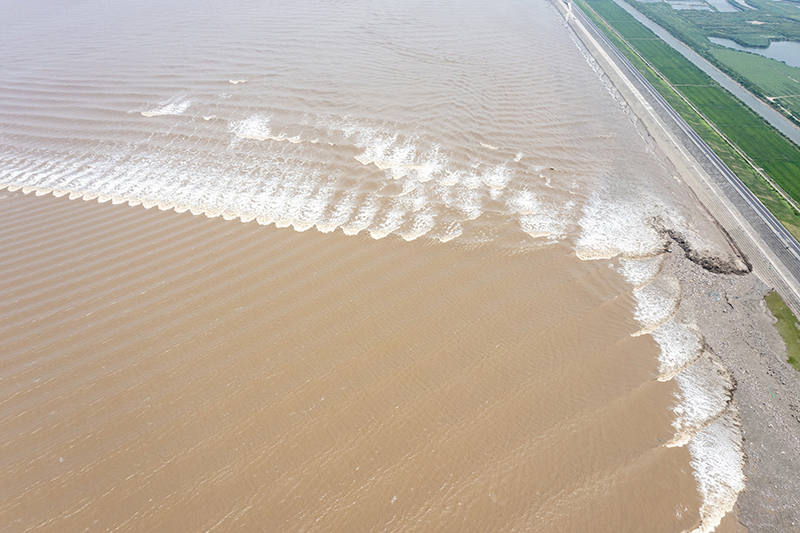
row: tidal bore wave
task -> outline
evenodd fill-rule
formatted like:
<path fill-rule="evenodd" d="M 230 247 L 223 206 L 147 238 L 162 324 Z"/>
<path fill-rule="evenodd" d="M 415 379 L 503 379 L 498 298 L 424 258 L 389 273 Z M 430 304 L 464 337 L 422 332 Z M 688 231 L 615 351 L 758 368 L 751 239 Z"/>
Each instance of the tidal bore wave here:
<path fill-rule="evenodd" d="M 713 531 L 744 489 L 742 439 L 731 397 L 734 384 L 715 354 L 708 350 L 674 274 L 664 267 L 668 247 L 681 235 L 681 246 L 722 265 L 740 262 L 733 252 L 705 236 L 704 212 L 675 199 L 682 189 L 602 71 L 547 4 L 534 2 L 524 8 L 509 2 L 490 9 L 484 4 L 417 6 L 426 13 L 414 24 L 390 2 L 376 10 L 355 2 L 332 14 L 330 6 L 312 3 L 294 12 L 271 11 L 256 25 L 248 9 L 224 9 L 207 19 L 200 12 L 157 44 L 133 31 L 130 17 L 112 24 L 139 48 L 99 33 L 86 38 L 96 46 L 97 65 L 84 63 L 80 52 L 61 64 L 58 48 L 31 51 L 9 41 L 17 53 L 0 87 L 0 189 L 173 211 L 324 233 L 367 234 L 377 240 L 390 236 L 458 247 L 496 246 L 499 253 L 531 252 L 568 244 L 578 259 L 614 267 L 631 287 L 638 338 L 650 334 L 660 350 L 657 381 L 677 384 L 671 447 L 688 447 L 701 500 L 699 532 Z M 165 59 L 167 49 L 193 56 L 187 63 Z M 74 73 L 101 66 L 113 72 L 80 76 Z M 52 31 L 63 22 L 53 19 L 50 32 L 68 40 L 73 33 Z M 514 473 L 515 455 L 496 460 Z M 447 515 L 444 510 L 416 509 L 422 516 Z M 242 35 L 259 46 L 243 47 L 232 35 Z M 447 332 L 452 345 L 459 346 L 459 331 Z M 83 52 L 84 41 L 62 44 Z M 118 60 L 135 48 L 141 57 Z M 196 47 L 183 48 L 180 33 Z M 443 491 L 451 495 L 463 490 L 455 485 Z M 194 34 L 197 27 L 207 28 L 201 40 Z M 120 56 L 104 56 L 108 46 Z M 464 20 L 450 22 L 456 11 Z M 562 296 L 543 291 L 555 301 Z"/>
<path fill-rule="evenodd" d="M 221 167 L 215 162 L 176 166 L 169 139 L 160 153 L 139 156 L 132 154 L 70 154 L 70 159 L 60 161 L 51 153 L 24 153 L 7 143 L 0 157 L 0 188 L 120 204 L 225 218 L 305 231 L 313 227 L 326 234 L 340 228 L 347 236 L 366 231 L 377 240 L 394 233 L 409 242 L 425 236 L 441 241 L 486 242 L 498 237 L 525 247 L 563 240 L 576 233 L 575 252 L 584 260 L 601 260 L 621 256 L 621 272 L 632 285 L 637 304 L 635 316 L 643 328 L 636 335 L 651 334 L 661 349 L 659 381 L 676 380 L 681 390 L 675 409 L 675 437 L 667 446 L 689 446 L 698 487 L 703 496 L 702 523 L 698 531 L 712 531 L 733 506 L 743 486 L 743 457 L 736 413 L 729 405 L 733 384 L 714 354 L 706 352 L 695 325 L 682 311 L 678 281 L 660 269 L 666 240 L 663 227 L 686 233 L 689 223 L 663 198 L 643 190 L 621 195 L 610 182 L 585 198 L 575 182 L 554 190 L 552 180 L 560 175 L 557 169 L 526 165 L 525 158 L 506 150 L 502 160 L 481 161 L 479 147 L 460 152 L 426 140 L 424 134 L 410 137 L 348 119 L 316 119 L 313 129 L 294 128 L 274 135 L 268 115 L 258 114 L 229 123 L 226 152 L 251 156 L 250 162 L 235 166 L 235 155 Z M 140 115 L 181 120 L 192 102 L 171 100 Z M 339 160 L 342 168 L 329 177 L 312 161 Z M 310 161 L 285 146 L 321 147 Z M 348 181 L 348 173 L 360 171 L 368 179 Z M 507 227 L 503 235 L 481 223 L 484 218 L 491 227 Z M 194 150 L 190 147 L 179 151 L 181 161 Z M 196 128 L 194 144 L 203 144 Z M 495 153 L 499 148 L 475 143 Z M 694 236 L 699 247 L 703 239 Z"/>
<path fill-rule="evenodd" d="M 339 228 L 349 236 L 365 230 L 376 240 L 393 233 L 409 241 L 428 235 L 443 242 L 462 237 L 464 226 L 490 213 L 516 223 L 521 231 L 542 244 L 563 238 L 577 225 L 580 232 L 575 244 L 577 255 L 586 260 L 602 260 L 620 256 L 620 271 L 632 285 L 637 304 L 635 316 L 643 328 L 634 335 L 651 334 L 661 349 L 659 381 L 676 380 L 681 390 L 675 409 L 675 436 L 668 446 L 689 446 L 699 489 L 703 496 L 701 532 L 712 531 L 733 506 L 744 485 L 742 444 L 735 411 L 730 405 L 733 384 L 716 356 L 706 351 L 696 326 L 682 309 L 679 282 L 662 268 L 666 234 L 655 222 L 686 232 L 687 222 L 661 199 L 642 191 L 634 199 L 621 201 L 606 189 L 591 195 L 579 210 L 575 199 L 556 207 L 546 203 L 507 167 L 511 161 L 491 167 L 476 162 L 473 169 L 454 169 L 440 146 L 433 146 L 419 156 L 416 144 L 400 136 L 347 123 L 340 135 L 352 143 L 346 148 L 361 165 L 374 164 L 384 176 L 374 187 L 377 192 L 347 191 L 324 185 L 320 175 L 304 176 L 301 165 L 287 169 L 274 166 L 281 180 L 267 180 L 253 197 L 221 190 L 207 190 L 186 183 L 142 197 L 123 194 L 131 179 L 106 180 L 93 190 L 59 189 L 76 181 L 51 166 L 50 176 L 5 169 L 3 188 L 42 194 L 133 205 L 245 221 L 304 231 L 313 227 L 326 234 Z M 256 115 L 231 127 L 237 138 L 260 141 L 299 142 L 301 137 L 272 136 L 266 119 Z M 90 187 L 102 179 L 101 173 L 79 177 Z M 128 171 L 130 176 L 152 173 L 141 169 Z M 20 184 L 40 181 L 42 185 Z M 627 228 L 620 236 L 619 227 Z"/>

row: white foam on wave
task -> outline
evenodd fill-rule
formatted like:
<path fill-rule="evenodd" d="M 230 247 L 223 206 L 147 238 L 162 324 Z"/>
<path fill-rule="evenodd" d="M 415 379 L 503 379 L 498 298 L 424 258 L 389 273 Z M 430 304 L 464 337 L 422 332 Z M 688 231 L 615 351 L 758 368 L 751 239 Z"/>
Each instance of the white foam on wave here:
<path fill-rule="evenodd" d="M 149 111 L 142 111 L 141 114 L 146 117 L 162 116 L 167 115 L 179 115 L 185 112 L 191 105 L 191 100 L 181 100 L 183 101 L 172 102 L 161 105 Z"/>
<path fill-rule="evenodd" d="M 402 184 L 402 188 L 401 192 L 396 196 L 402 197 L 411 195 L 416 192 L 420 191 L 420 188 L 415 181 L 411 180 L 405 180 Z"/>
<path fill-rule="evenodd" d="M 461 233 L 445 218 L 437 232 L 437 214 L 443 209 L 457 216 L 456 222 L 467 219 L 463 214 L 446 206 L 452 191 L 430 180 L 421 183 L 410 177 L 401 181 L 400 186 L 383 201 L 373 187 L 357 187 L 343 193 L 335 179 L 319 177 L 314 168 L 280 154 L 272 156 L 267 152 L 256 166 L 247 165 L 242 174 L 229 166 L 221 173 L 215 164 L 204 166 L 185 165 L 174 169 L 148 154 L 135 157 L 120 155 L 103 162 L 96 154 L 87 156 L 93 163 L 79 161 L 65 166 L 70 178 L 58 177 L 60 165 L 52 163 L 55 187 L 23 183 L 26 190 L 46 194 L 56 190 L 73 198 L 92 199 L 152 207 L 228 219 L 255 220 L 260 224 L 271 224 L 303 231 L 316 226 L 320 231 L 329 232 L 341 227 L 349 235 L 367 229 L 376 239 L 394 232 L 408 241 L 432 232 L 446 241 Z M 270 137 L 268 117 L 257 116 L 235 124 L 231 129 L 247 136 Z M 464 208 L 472 218 L 480 215 L 482 200 L 477 193 Z M 0 175 L 13 180 L 22 177 L 27 183 L 42 180 L 41 175 L 32 174 L 26 177 L 12 169 Z M 234 147 L 237 153 L 246 153 L 251 149 Z M 437 159 L 441 154 L 434 149 L 430 153 Z M 83 170 L 76 174 L 72 168 Z"/>
<path fill-rule="evenodd" d="M 272 138 L 272 133 L 269 125 L 270 117 L 259 115 L 254 115 L 241 121 L 233 123 L 231 127 L 233 132 L 240 138 L 256 140 L 267 140 Z"/>
<path fill-rule="evenodd" d="M 642 288 L 651 282 L 661 271 L 664 260 L 664 255 L 660 254 L 647 258 L 628 259 L 624 258 L 620 258 L 620 271 L 628 282 L 636 288 Z"/>
<path fill-rule="evenodd" d="M 435 218 L 435 214 L 429 211 L 416 214 L 413 219 L 410 230 L 399 232 L 400 236 L 407 241 L 412 241 L 429 233 L 436 226 Z"/>
<path fill-rule="evenodd" d="M 335 192 L 333 187 L 327 186 L 320 186 L 313 194 L 309 194 L 304 202 L 299 206 L 300 210 L 299 215 L 295 219 L 300 221 L 306 229 L 316 225 L 322 218 Z"/>
<path fill-rule="evenodd" d="M 270 140 L 280 142 L 288 142 L 294 144 L 298 144 L 302 142 L 301 135 L 290 136 L 284 133 L 274 135 L 270 127 L 270 123 L 271 117 L 260 115 L 254 115 L 242 120 L 231 124 L 230 128 L 238 138 L 245 139 L 263 141 Z"/>
<path fill-rule="evenodd" d="M 574 202 L 568 202 L 559 206 L 550 203 L 544 204 L 534 192 L 528 189 L 522 189 L 514 192 L 505 203 L 510 214 L 516 214 L 518 223 L 523 231 L 534 238 L 546 238 L 552 241 L 562 239 L 566 236 L 570 219 L 575 206 Z"/>
<path fill-rule="evenodd" d="M 426 152 L 422 155 L 420 167 L 416 169 L 415 176 L 416 180 L 420 183 L 426 183 L 441 176 L 448 166 L 446 155 L 441 152 L 441 145 L 435 144 L 432 149 Z"/>
<path fill-rule="evenodd" d="M 421 184 L 441 177 L 448 172 L 449 161 L 440 144 L 434 142 L 426 148 L 420 148 L 418 136 L 407 137 L 380 127 L 347 120 L 343 121 L 331 120 L 322 123 L 329 131 L 343 136 L 346 141 L 362 151 L 353 158 L 363 165 L 375 165 L 378 169 L 386 171 L 387 177 L 391 179 L 411 178 Z"/>
<path fill-rule="evenodd" d="M 358 209 L 357 213 L 354 220 L 349 221 L 341 226 L 343 231 L 347 235 L 356 235 L 361 231 L 367 229 L 372 223 L 380 208 L 377 197 L 369 196 Z"/>
<path fill-rule="evenodd" d="M 356 190 L 351 190 L 339 201 L 330 206 L 327 214 L 322 216 L 320 221 L 317 223 L 317 227 L 321 232 L 326 233 L 332 232 L 338 227 L 342 227 L 350 220 L 357 208 L 357 204 L 358 194 Z"/>
<path fill-rule="evenodd" d="M 542 211 L 542 206 L 536 193 L 527 188 L 517 191 L 512 195 L 509 198 L 506 203 L 508 209 L 511 214 L 517 213 L 521 215 L 529 215 Z"/>
<path fill-rule="evenodd" d="M 642 325 L 642 329 L 632 335 L 637 336 L 650 333 L 664 324 L 674 316 L 680 303 L 680 288 L 677 280 L 670 276 L 659 276 L 647 284 L 633 291 L 637 304 L 634 316 L 638 322 Z"/>
<path fill-rule="evenodd" d="M 444 243 L 451 241 L 457 238 L 463 234 L 463 227 L 459 221 L 451 221 L 444 229 L 438 232 L 434 235 L 438 240 Z"/>
<path fill-rule="evenodd" d="M 466 171 L 458 174 L 459 182 L 458 184 L 471 190 L 476 190 L 480 189 L 483 183 L 481 178 L 481 174 L 474 171 Z"/>
<path fill-rule="evenodd" d="M 466 220 L 476 220 L 483 212 L 483 201 L 479 192 L 475 190 L 459 188 L 450 191 L 444 199 L 445 206 L 455 209 Z"/>
<path fill-rule="evenodd" d="M 446 242 L 474 229 L 479 235 L 485 228 L 480 222 L 472 223 L 486 212 L 515 221 L 530 236 L 555 240 L 563 238 L 574 219 L 573 204 L 535 198 L 532 192 L 538 184 L 526 183 L 505 163 L 479 161 L 471 151 L 450 151 L 428 134 L 403 135 L 389 127 L 350 120 L 327 121 L 325 117 L 303 116 L 297 123 L 320 142 L 296 148 L 287 145 L 300 141 L 300 135 L 275 134 L 272 115 L 263 111 L 237 120 L 199 114 L 210 121 L 204 125 L 175 123 L 156 132 L 147 141 L 102 152 L 35 161 L 41 156 L 34 154 L 6 167 L 0 178 L 27 186 L 56 189 L 75 197 L 108 201 L 232 219 L 249 220 L 304 231 L 313 226 L 325 233 L 340 228 L 349 235 L 365 230 L 377 239 L 393 233 L 409 241 L 426 235 Z M 216 131 L 212 138 L 223 138 L 226 126 L 230 137 L 227 150 L 218 151 L 215 159 L 202 158 L 208 138 L 202 137 L 202 127 Z M 374 165 L 379 171 L 342 167 L 341 163 L 355 155 L 361 164 Z M 158 107 L 159 112 L 178 112 L 189 100 L 174 100 Z M 239 142 L 239 138 L 256 141 L 287 141 L 285 146 Z M 527 200 L 520 187 L 531 188 Z"/>
<path fill-rule="evenodd" d="M 375 239 L 379 239 L 383 238 L 389 234 L 397 231 L 403 224 L 408 210 L 400 198 L 396 198 L 388 209 L 383 209 L 380 217 L 376 217 L 375 224 L 369 230 L 371 236 Z"/>
<path fill-rule="evenodd" d="M 459 170 L 448 170 L 438 181 L 439 184 L 448 187 L 454 186 L 460 182 L 460 178 L 463 172 Z"/>
<path fill-rule="evenodd" d="M 720 524 L 723 517 L 734 509 L 739 493 L 745 490 L 744 455 L 741 444 L 742 438 L 737 413 L 730 409 L 707 427 L 696 435 L 689 445 L 690 453 L 694 459 L 691 463 L 703 502 L 700 509 L 701 525 L 691 533 L 710 533 Z"/>
<path fill-rule="evenodd" d="M 628 257 L 646 257 L 655 255 L 663 250 L 664 240 L 651 222 L 654 214 L 643 199 L 614 198 L 606 191 L 601 190 L 592 194 L 583 208 L 583 215 L 579 223 L 581 227 L 581 234 L 576 243 L 576 253 L 580 259 L 607 259 L 620 255 Z"/>
<path fill-rule="evenodd" d="M 374 164 L 379 169 L 387 171 L 387 176 L 391 179 L 399 179 L 409 177 L 420 183 L 425 183 L 432 180 L 440 175 L 447 165 L 446 158 L 438 144 L 433 145 L 428 151 L 418 155 L 418 149 L 413 139 L 401 139 L 399 134 L 389 134 L 369 129 L 355 130 L 355 145 L 364 150 L 353 158 L 364 165 Z"/>
<path fill-rule="evenodd" d="M 134 156 L 124 153 L 103 156 L 88 154 L 82 159 L 63 165 L 51 161 L 47 179 L 36 173 L 23 174 L 10 169 L 0 175 L 14 181 L 19 178 L 44 195 L 53 189 L 74 198 L 92 199 L 167 209 L 212 217 L 246 220 L 304 231 L 313 226 L 325 233 L 340 228 L 350 236 L 366 229 L 376 239 L 393 233 L 409 241 L 427 235 L 445 242 L 464 234 L 463 223 L 480 218 L 490 201 L 492 213 L 509 216 L 515 213 L 499 211 L 508 195 L 514 194 L 511 171 L 501 165 L 491 166 L 473 164 L 469 170 L 450 171 L 446 153 L 435 143 L 416 157 L 414 170 L 401 178 L 387 170 L 384 185 L 354 185 L 352 190 L 343 189 L 336 176 L 319 177 L 317 170 L 294 153 L 259 149 L 259 159 L 236 167 L 236 160 L 171 166 L 156 154 L 143 152 Z M 258 140 L 274 138 L 269 116 L 256 114 L 227 126 L 235 136 Z M 519 222 L 532 235 L 562 234 L 557 217 L 546 218 L 546 208 Z M 226 158 L 248 156 L 255 148 L 234 144 Z M 478 182 L 474 188 L 467 187 L 456 178 L 448 186 L 446 176 L 472 176 Z M 481 179 L 492 174 L 502 178 L 503 189 L 486 185 Z M 417 150 L 399 152 L 395 148 L 391 151 L 405 159 Z"/>
<path fill-rule="evenodd" d="M 247 83 L 248 80 L 243 79 L 240 79 L 236 80 L 229 80 L 229 83 L 236 85 L 239 84 Z"/>
<path fill-rule="evenodd" d="M 500 190 L 505 189 L 511 177 L 509 170 L 505 165 L 498 165 L 488 169 L 482 173 L 481 180 L 484 184 L 492 189 L 496 189 Z"/>
<path fill-rule="evenodd" d="M 416 149 L 410 138 L 398 143 L 399 133 L 392 136 L 384 135 L 376 135 L 367 141 L 361 141 L 364 151 L 359 155 L 355 156 L 356 160 L 365 165 L 372 164 L 383 170 L 393 170 L 391 175 L 394 179 L 408 174 L 402 170 L 414 169 L 419 166 L 415 164 Z"/>
<path fill-rule="evenodd" d="M 742 436 L 738 423 L 738 416 L 731 404 L 733 385 L 732 378 L 717 356 L 705 350 L 704 342 L 698 328 L 682 308 L 680 285 L 674 275 L 662 269 L 663 257 L 620 260 L 620 271 L 634 287 L 633 293 L 637 303 L 635 317 L 643 327 L 635 335 L 650 333 L 659 347 L 659 381 L 675 380 L 679 389 L 673 409 L 675 436 L 666 446 L 672 447 L 688 445 L 692 459 L 691 464 L 702 500 L 700 512 L 701 524 L 694 532 L 703 533 L 713 532 L 724 516 L 731 511 L 744 484 Z"/>
<path fill-rule="evenodd" d="M 673 424 L 676 430 L 676 434 L 669 446 L 684 446 L 699 432 L 721 415 L 726 410 L 731 399 L 731 392 L 733 388 L 733 383 L 727 371 L 717 358 L 705 353 L 692 364 L 674 377 L 680 388 L 680 403 L 674 408 L 677 418 Z"/>
<path fill-rule="evenodd" d="M 738 415 L 730 404 L 733 386 L 731 377 L 717 356 L 705 351 L 702 338 L 696 326 L 682 317 L 678 308 L 667 321 L 654 328 L 648 328 L 647 323 L 661 319 L 668 314 L 667 307 L 657 311 L 657 307 L 680 299 L 679 292 L 669 297 L 664 294 L 663 274 L 659 274 L 642 289 L 634 290 L 637 301 L 636 317 L 644 327 L 642 331 L 648 330 L 660 348 L 658 381 L 676 380 L 679 390 L 673 410 L 676 417 L 673 423 L 676 435 L 665 445 L 671 447 L 689 445 L 691 464 L 702 500 L 700 512 L 701 524 L 694 532 L 703 533 L 713 532 L 724 516 L 732 510 L 738 495 L 744 488 L 742 435 L 738 423 Z M 646 279 L 646 275 L 636 275 L 639 281 Z M 652 264 L 642 271 L 654 271 Z"/>
<path fill-rule="evenodd" d="M 701 336 L 693 324 L 683 322 L 675 317 L 651 332 L 652 336 L 660 348 L 661 352 L 659 359 L 659 381 L 668 381 L 672 379 L 687 367 L 698 359 L 702 353 L 703 347 Z"/>

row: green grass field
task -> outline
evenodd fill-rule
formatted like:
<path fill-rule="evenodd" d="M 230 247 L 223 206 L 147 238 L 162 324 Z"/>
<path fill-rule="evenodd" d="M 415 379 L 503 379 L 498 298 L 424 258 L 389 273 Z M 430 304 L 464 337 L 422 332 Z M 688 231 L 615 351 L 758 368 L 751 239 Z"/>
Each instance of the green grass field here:
<path fill-rule="evenodd" d="M 800 149 L 769 125 L 761 118 L 699 69 L 610 0 L 576 0 L 582 8 L 670 104 L 795 237 L 800 240 L 800 214 L 780 196 L 736 150 L 731 143 L 744 153 L 795 200 L 800 202 Z M 713 124 L 721 133 L 716 132 L 709 122 Z"/>
<path fill-rule="evenodd" d="M 787 351 L 787 361 L 794 366 L 796 370 L 800 371 L 800 331 L 797 326 L 797 319 L 785 303 L 776 292 L 771 292 L 766 298 L 767 304 L 771 312 L 777 320 L 776 327 L 784 341 Z"/>
<path fill-rule="evenodd" d="M 724 66 L 726 70 L 736 72 L 747 77 L 754 92 L 764 99 L 771 100 L 774 107 L 780 106 L 784 114 L 800 119 L 800 69 L 786 65 L 785 63 L 756 55 L 723 48 L 715 48 L 709 52 L 718 63 Z M 796 96 L 790 99 L 780 98 L 786 96 Z"/>

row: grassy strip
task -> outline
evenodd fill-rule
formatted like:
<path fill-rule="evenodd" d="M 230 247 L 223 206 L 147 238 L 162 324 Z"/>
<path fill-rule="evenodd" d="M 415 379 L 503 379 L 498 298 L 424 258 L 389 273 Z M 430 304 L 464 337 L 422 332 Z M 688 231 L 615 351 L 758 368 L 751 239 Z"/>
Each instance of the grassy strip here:
<path fill-rule="evenodd" d="M 788 362 L 793 365 L 796 370 L 800 371 L 800 331 L 798 327 L 797 319 L 785 303 L 777 293 L 773 291 L 766 298 L 766 302 L 771 312 L 777 320 L 776 327 L 786 345 Z"/>
<path fill-rule="evenodd" d="M 792 96 L 800 94 L 800 69 L 772 59 L 749 53 L 718 47 L 708 51 L 708 55 L 704 56 L 726 73 L 735 75 L 731 76 L 748 89 L 796 124 L 800 126 L 800 99 Z"/>
<path fill-rule="evenodd" d="M 712 79 L 610 0 L 575 0 L 586 13 L 668 102 L 793 235 L 800 240 L 800 213 L 775 190 L 731 144 L 732 142 L 795 200 L 800 200 L 800 150 Z M 720 135 L 709 122 L 725 135 L 727 139 Z"/>

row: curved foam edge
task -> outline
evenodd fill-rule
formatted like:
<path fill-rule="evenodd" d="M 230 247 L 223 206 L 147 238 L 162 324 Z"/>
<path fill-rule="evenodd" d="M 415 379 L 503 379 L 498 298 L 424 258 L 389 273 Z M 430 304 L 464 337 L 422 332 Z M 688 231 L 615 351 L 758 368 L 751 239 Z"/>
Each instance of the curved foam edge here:
<path fill-rule="evenodd" d="M 579 222 L 581 233 L 575 244 L 575 249 L 579 258 L 584 260 L 601 259 L 610 259 L 617 256 L 634 258 L 643 257 L 652 257 L 664 251 L 665 237 L 650 223 L 655 214 L 646 202 L 635 202 L 628 200 L 615 200 L 611 191 L 603 189 L 592 194 L 582 208 L 583 212 Z M 620 232 L 620 227 L 626 227 L 626 232 Z"/>
<path fill-rule="evenodd" d="M 652 257 L 635 259 L 621 259 L 619 271 L 634 287 L 633 294 L 636 301 L 635 317 L 644 327 L 634 335 L 650 334 L 659 347 L 659 381 L 675 380 L 679 389 L 673 409 L 675 436 L 664 446 L 671 447 L 689 446 L 690 462 L 702 502 L 700 512 L 701 524 L 691 533 L 710 533 L 719 525 L 723 517 L 733 509 L 739 495 L 745 488 L 743 438 L 738 420 L 738 414 L 731 402 L 735 383 L 717 355 L 709 351 L 697 326 L 684 310 L 680 287 L 676 277 L 663 269 L 663 258 Z"/>
<path fill-rule="evenodd" d="M 658 276 L 639 289 L 634 289 L 633 293 L 637 302 L 637 306 L 634 315 L 636 319 L 643 327 L 631 336 L 639 336 L 651 333 L 673 319 L 678 312 L 681 303 L 680 290 L 677 280 L 671 277 L 663 276 Z"/>
<path fill-rule="evenodd" d="M 661 272 L 666 255 L 662 253 L 651 257 L 635 258 L 630 258 L 624 257 L 620 258 L 620 271 L 628 282 L 634 286 L 634 289 L 642 289 L 651 283 Z"/>
<path fill-rule="evenodd" d="M 731 403 L 734 384 L 728 372 L 716 356 L 705 350 L 699 358 L 676 375 L 675 379 L 679 387 L 681 396 L 679 404 L 674 408 L 677 417 L 673 424 L 676 430 L 676 435 L 667 446 L 682 446 L 688 443 L 701 431 L 719 417 L 727 410 Z"/>
<path fill-rule="evenodd" d="M 666 382 L 671 380 L 699 358 L 703 352 L 703 341 L 695 325 L 682 322 L 676 317 L 674 317 L 650 333 L 661 349 L 661 354 L 659 358 L 659 372 L 658 381 Z"/>
<path fill-rule="evenodd" d="M 36 197 L 51 194 L 55 197 L 62 197 L 68 195 L 70 200 L 81 199 L 85 201 L 95 200 L 99 203 L 110 203 L 114 205 L 127 204 L 132 207 L 140 206 L 146 209 L 157 208 L 162 211 L 172 210 L 180 214 L 188 211 L 195 216 L 203 215 L 209 218 L 222 218 L 227 221 L 238 220 L 243 223 L 255 222 L 261 225 L 274 225 L 279 228 L 292 227 L 295 231 L 303 232 L 313 227 L 322 233 L 329 233 L 340 227 L 345 235 L 353 236 L 363 231 L 367 231 L 373 239 L 379 240 L 394 233 L 406 241 L 412 241 L 427 235 L 443 243 L 448 242 L 460 236 L 463 230 L 460 224 L 452 224 L 443 232 L 432 233 L 435 227 L 432 215 L 418 215 L 413 221 L 412 227 L 407 231 L 400 231 L 403 225 L 398 213 L 389 213 L 384 225 L 374 228 L 370 227 L 373 223 L 377 210 L 366 207 L 357 219 L 349 224 L 345 222 L 322 223 L 316 221 L 285 219 L 276 219 L 270 216 L 253 213 L 242 213 L 224 209 L 193 205 L 178 204 L 174 202 L 148 198 L 132 197 L 88 191 L 79 191 L 3 183 L 0 189 L 12 192 L 20 191 L 27 195 L 33 193 Z"/>

